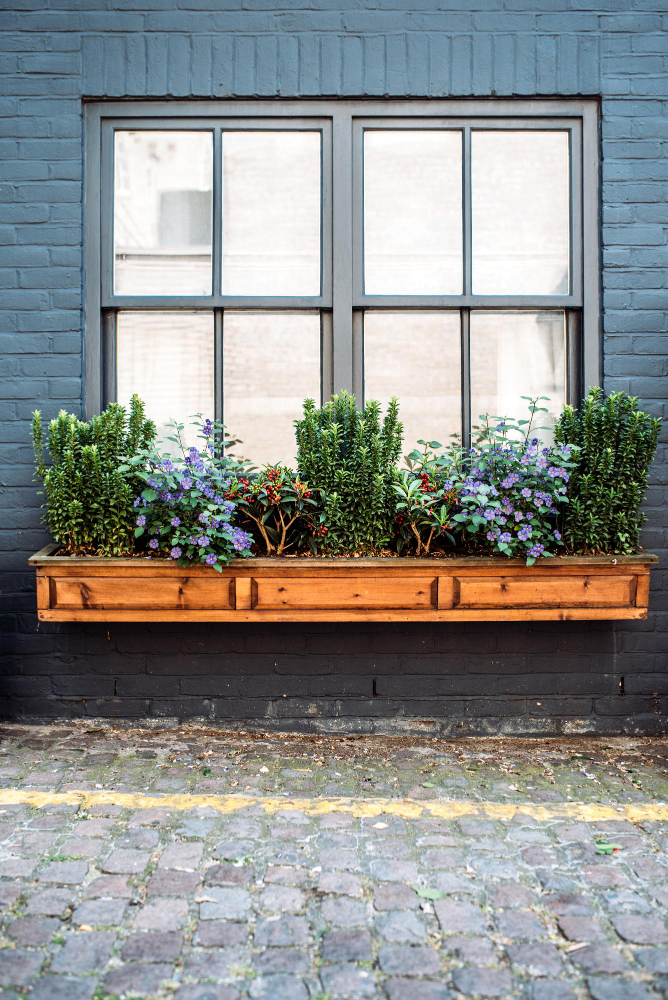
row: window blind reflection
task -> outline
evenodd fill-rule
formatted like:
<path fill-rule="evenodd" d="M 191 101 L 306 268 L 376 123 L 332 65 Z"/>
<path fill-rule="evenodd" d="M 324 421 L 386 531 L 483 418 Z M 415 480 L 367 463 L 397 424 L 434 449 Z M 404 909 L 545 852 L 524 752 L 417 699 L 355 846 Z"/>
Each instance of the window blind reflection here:
<path fill-rule="evenodd" d="M 502 295 L 525 294 L 567 294 L 569 290 L 569 257 L 570 231 L 569 134 L 564 131 L 473 131 L 471 136 L 472 246 L 473 261 L 472 288 L 474 293 Z"/>
<path fill-rule="evenodd" d="M 450 444 L 452 434 L 461 434 L 461 373 L 460 312 L 444 311 L 395 312 L 370 310 L 364 314 L 364 375 L 365 399 L 378 399 L 385 407 L 393 395 L 397 395 L 400 406 L 400 418 L 404 425 L 404 453 L 411 452 L 419 438 Z"/>
<path fill-rule="evenodd" d="M 122 311 L 118 313 L 116 342 L 117 400 L 126 406 L 134 392 L 146 403 L 146 413 L 156 423 L 159 437 L 172 432 L 167 430 L 168 422 L 175 419 L 186 424 L 185 432 L 188 445 L 197 443 L 197 430 L 190 425 L 189 416 L 199 413 L 214 419 L 214 326 L 213 313 L 200 312 Z"/>
<path fill-rule="evenodd" d="M 212 133 L 204 131 L 117 131 L 115 136 L 114 241 L 114 292 L 118 295 L 204 295 L 211 294 Z"/>
<path fill-rule="evenodd" d="M 462 141 L 460 131 L 422 130 L 366 130 L 364 134 L 364 288 L 366 294 L 460 294 L 462 290 Z"/>

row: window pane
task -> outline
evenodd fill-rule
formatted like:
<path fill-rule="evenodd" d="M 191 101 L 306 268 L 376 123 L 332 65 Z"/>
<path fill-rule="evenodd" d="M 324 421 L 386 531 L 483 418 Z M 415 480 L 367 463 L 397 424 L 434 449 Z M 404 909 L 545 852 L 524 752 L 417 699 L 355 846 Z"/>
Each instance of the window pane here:
<path fill-rule="evenodd" d="M 188 445 L 196 443 L 197 430 L 191 426 L 190 416 L 199 413 L 214 419 L 214 326 L 212 313 L 194 312 L 143 312 L 121 311 L 117 319 L 117 399 L 126 406 L 134 392 L 146 403 L 147 415 L 156 423 L 159 435 L 165 435 L 167 422 L 175 418 L 185 424 Z"/>
<path fill-rule="evenodd" d="M 473 292 L 481 294 L 567 294 L 569 290 L 569 140 L 568 132 L 513 131 L 474 131 L 472 135 L 472 212 Z"/>
<path fill-rule="evenodd" d="M 404 425 L 404 453 L 411 451 L 419 439 L 440 441 L 443 445 L 451 443 L 451 435 L 461 433 L 460 317 L 458 312 L 410 312 L 366 311 L 364 318 L 364 373 L 365 399 L 378 399 L 385 407 L 393 395 L 397 395 L 400 406 L 400 418 Z"/>
<path fill-rule="evenodd" d="M 293 421 L 301 416 L 303 400 L 308 397 L 320 400 L 320 315 L 316 312 L 237 311 L 225 310 L 223 331 L 224 418 L 229 434 L 243 441 L 234 451 L 252 460 L 255 465 L 282 462 L 294 466 L 296 448 Z"/>
<path fill-rule="evenodd" d="M 275 131 L 271 132 L 224 132 L 223 137 L 223 260 L 222 283 L 223 293 L 229 295 L 288 295 L 303 296 L 320 295 L 321 158 L 321 132 Z"/>
<path fill-rule="evenodd" d="M 471 370 L 472 424 L 479 424 L 479 415 L 509 416 L 521 419 L 528 417 L 527 402 L 522 396 L 548 396 L 550 401 L 539 404 L 549 409 L 550 414 L 538 414 L 538 425 L 553 425 L 565 400 L 565 314 L 559 311 L 521 312 L 472 311 L 470 341 Z M 549 439 L 550 435 L 540 431 L 539 436 Z"/>
<path fill-rule="evenodd" d="M 115 133 L 114 258 L 114 292 L 120 295 L 204 295 L 211 293 L 212 141 L 212 132 L 189 132 L 137 131 Z"/>
<path fill-rule="evenodd" d="M 437 131 L 367 130 L 364 135 L 364 277 L 366 294 L 460 294 L 462 290 L 462 147 L 460 131 Z"/>

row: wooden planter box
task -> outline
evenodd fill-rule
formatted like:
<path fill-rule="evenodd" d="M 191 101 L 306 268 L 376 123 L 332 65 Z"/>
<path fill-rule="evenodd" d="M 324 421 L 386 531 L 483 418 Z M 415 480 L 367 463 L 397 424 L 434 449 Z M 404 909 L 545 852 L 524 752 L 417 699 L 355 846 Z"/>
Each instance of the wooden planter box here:
<path fill-rule="evenodd" d="M 38 617 L 44 621 L 199 621 L 245 622 L 356 621 L 489 621 L 641 619 L 647 616 L 650 565 L 658 561 L 656 555 L 552 558 L 530 567 L 518 560 L 473 557 L 453 558 L 338 559 L 318 558 L 254 558 L 237 561 L 219 573 L 204 566 L 182 567 L 161 559 L 72 557 L 52 555 L 58 546 L 50 545 L 32 557 L 29 563 L 36 568 Z"/>

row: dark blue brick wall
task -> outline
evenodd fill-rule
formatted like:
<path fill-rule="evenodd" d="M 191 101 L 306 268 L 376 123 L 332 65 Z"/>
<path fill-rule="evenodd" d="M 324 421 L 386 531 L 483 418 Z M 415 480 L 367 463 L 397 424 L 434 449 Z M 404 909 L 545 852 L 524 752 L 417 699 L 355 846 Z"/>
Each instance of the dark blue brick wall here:
<path fill-rule="evenodd" d="M 82 98 L 280 96 L 601 97 L 602 209 L 605 385 L 638 394 L 651 412 L 666 417 L 668 357 L 668 16 L 649 0 L 507 0 L 418 0 L 315 0 L 278 7 L 275 0 L 6 0 L 0 15 L 0 557 L 2 564 L 2 682 L 4 713 L 25 716 L 202 716 L 222 720 L 256 719 L 262 725 L 317 725 L 336 716 L 342 728 L 400 727 L 418 716 L 434 731 L 588 732 L 661 730 L 668 701 L 668 575 L 660 568 L 654 573 L 650 619 L 644 623 L 451 626 L 152 626 L 39 626 L 27 556 L 45 541 L 32 473 L 27 421 L 36 405 L 50 418 L 60 407 L 81 410 Z M 668 534 L 666 438 L 664 434 L 648 497 L 646 546 L 664 556 Z"/>

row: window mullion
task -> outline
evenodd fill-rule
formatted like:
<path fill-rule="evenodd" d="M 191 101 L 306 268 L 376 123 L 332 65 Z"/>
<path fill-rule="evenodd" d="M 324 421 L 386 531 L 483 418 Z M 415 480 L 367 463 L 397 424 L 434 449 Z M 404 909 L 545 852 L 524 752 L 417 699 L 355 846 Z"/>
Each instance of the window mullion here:
<path fill-rule="evenodd" d="M 462 446 L 467 450 L 471 445 L 471 428 L 472 424 L 471 413 L 471 375 L 470 352 L 470 309 L 462 309 L 460 313 L 461 325 L 461 412 Z"/>
<path fill-rule="evenodd" d="M 224 313 L 222 309 L 214 309 L 214 408 L 215 420 L 221 422 L 224 420 L 223 397 L 223 333 Z"/>
<path fill-rule="evenodd" d="M 469 297 L 472 293 L 472 213 L 471 190 L 471 127 L 465 126 L 463 137 L 463 196 L 462 200 L 463 214 L 463 260 L 464 294 Z"/>
<path fill-rule="evenodd" d="M 102 407 L 106 407 L 110 402 L 117 401 L 116 374 L 117 363 L 116 336 L 117 310 L 105 310 L 102 317 L 102 377 L 101 381 Z"/>
<path fill-rule="evenodd" d="M 332 125 L 332 168 L 333 237 L 332 272 L 333 278 L 332 301 L 333 353 L 333 389 L 336 394 L 343 390 L 353 391 L 353 270 L 352 266 L 353 250 L 353 190 L 352 177 L 353 163 L 352 118 L 348 112 L 334 115 Z"/>
<path fill-rule="evenodd" d="M 566 310 L 566 402 L 579 408 L 584 395 L 584 390 L 582 373 L 583 369 L 582 360 L 583 356 L 582 343 L 582 314 L 580 310 Z"/>
<path fill-rule="evenodd" d="M 222 234 L 222 128 L 215 128 L 213 136 L 213 168 L 212 191 L 212 289 L 214 298 L 218 299 L 221 294 Z"/>

